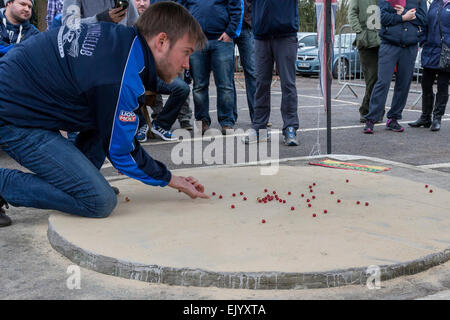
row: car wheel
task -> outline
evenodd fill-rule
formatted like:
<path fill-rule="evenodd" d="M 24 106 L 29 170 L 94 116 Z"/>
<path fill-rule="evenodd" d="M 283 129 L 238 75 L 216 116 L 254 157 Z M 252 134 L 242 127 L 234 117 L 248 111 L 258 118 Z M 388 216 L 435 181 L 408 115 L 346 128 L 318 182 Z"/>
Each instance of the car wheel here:
<path fill-rule="evenodd" d="M 337 62 L 335 63 L 332 74 L 334 79 L 338 79 L 339 71 L 340 71 L 340 79 L 345 79 L 349 78 L 349 64 L 347 60 L 342 58 Z M 339 70 L 339 64 L 341 65 L 341 69 Z"/>

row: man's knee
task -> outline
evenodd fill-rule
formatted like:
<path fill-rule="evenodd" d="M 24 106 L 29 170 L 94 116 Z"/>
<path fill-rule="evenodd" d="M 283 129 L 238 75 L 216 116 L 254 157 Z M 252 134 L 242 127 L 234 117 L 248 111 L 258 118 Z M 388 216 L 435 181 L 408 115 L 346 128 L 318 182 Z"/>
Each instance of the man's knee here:
<path fill-rule="evenodd" d="M 117 204 L 117 197 L 113 189 L 109 187 L 110 188 L 106 188 L 97 194 L 94 199 L 93 204 L 88 209 L 90 217 L 95 218 L 106 218 L 112 213 L 115 208 Z"/>

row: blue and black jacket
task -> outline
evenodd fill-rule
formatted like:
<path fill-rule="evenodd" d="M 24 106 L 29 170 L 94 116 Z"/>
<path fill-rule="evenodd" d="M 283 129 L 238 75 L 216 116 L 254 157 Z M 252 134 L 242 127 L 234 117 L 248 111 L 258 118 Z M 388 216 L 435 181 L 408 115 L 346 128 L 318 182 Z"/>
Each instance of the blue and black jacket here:
<path fill-rule="evenodd" d="M 6 8 L 0 9 L 0 58 L 4 55 L 18 43 L 25 40 L 40 32 L 28 21 L 27 21 L 19 25 L 15 25 L 9 22 L 4 13 Z"/>
<path fill-rule="evenodd" d="M 260 40 L 265 40 L 275 38 L 281 38 L 285 37 L 296 36 L 299 28 L 298 17 L 298 5 L 297 0 L 252 0 L 252 23 L 254 38 Z"/>
<path fill-rule="evenodd" d="M 450 47 L 450 2 L 444 8 L 442 0 L 434 0 L 430 6 L 427 16 L 427 24 L 425 30 L 425 39 L 421 56 L 422 67 L 427 68 L 438 69 L 442 47 L 442 41 L 448 46 Z M 441 40 L 441 34 L 439 29 L 438 16 L 438 11 L 440 15 L 440 21 L 443 39 Z"/>
<path fill-rule="evenodd" d="M 392 7 L 390 3 L 385 0 L 379 0 L 378 4 L 380 8 L 381 20 L 381 29 L 379 34 L 382 42 L 397 46 L 405 47 L 418 44 L 422 38 L 426 22 L 426 17 L 427 9 L 426 0 L 406 0 L 406 3 L 403 14 L 404 14 L 409 10 L 415 8 L 416 10 L 416 19 L 409 21 L 403 21 L 402 16 L 397 14 L 396 10 Z"/>
<path fill-rule="evenodd" d="M 165 186 L 170 182 L 171 174 L 164 164 L 151 158 L 140 145 L 135 136 L 139 124 L 135 111 L 143 99 L 145 90 L 155 91 L 157 79 L 154 58 L 144 38 L 138 33 L 137 29 L 109 23 L 97 23 L 93 24 L 81 24 L 78 29 L 70 29 L 66 26 L 39 34 L 20 44 L 0 60 L 0 122 L 12 124 L 21 127 L 31 127 L 57 131 L 80 132 L 75 144 L 91 161 L 97 168 L 101 167 L 106 155 L 115 168 L 129 176 L 150 185 Z"/>
<path fill-rule="evenodd" d="M 216 40 L 225 32 L 229 37 L 234 38 L 239 37 L 242 28 L 242 24 L 244 13 L 244 1 L 242 0 L 177 0 L 177 2 L 184 6 L 199 23 L 208 40 Z"/>

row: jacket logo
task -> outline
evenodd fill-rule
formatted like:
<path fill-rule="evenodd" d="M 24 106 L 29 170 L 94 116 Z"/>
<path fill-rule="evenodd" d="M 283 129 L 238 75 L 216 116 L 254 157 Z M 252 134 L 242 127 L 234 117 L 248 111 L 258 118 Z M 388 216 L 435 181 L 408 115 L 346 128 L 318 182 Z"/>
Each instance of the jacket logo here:
<path fill-rule="evenodd" d="M 120 112 L 119 119 L 120 121 L 125 122 L 135 122 L 136 120 L 136 116 L 134 112 L 121 110 Z"/>

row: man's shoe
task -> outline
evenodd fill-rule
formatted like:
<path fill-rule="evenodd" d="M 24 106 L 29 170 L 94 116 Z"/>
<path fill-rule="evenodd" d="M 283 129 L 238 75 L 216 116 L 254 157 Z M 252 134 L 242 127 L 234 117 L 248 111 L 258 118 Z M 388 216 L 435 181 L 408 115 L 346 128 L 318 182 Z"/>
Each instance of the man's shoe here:
<path fill-rule="evenodd" d="M 429 128 L 432 124 L 431 120 L 431 116 L 427 116 L 422 114 L 418 120 L 414 122 L 409 123 L 407 124 L 411 127 L 419 127 L 423 126 L 425 128 Z"/>
<path fill-rule="evenodd" d="M 157 125 L 154 122 L 151 130 L 153 133 L 161 138 L 166 141 L 174 141 L 178 140 L 178 139 L 175 134 L 173 134 L 170 130 L 166 130 Z"/>
<path fill-rule="evenodd" d="M 285 131 L 284 138 L 284 142 L 286 146 L 298 146 L 297 138 L 296 134 L 296 130 L 292 127 L 287 127 Z"/>
<path fill-rule="evenodd" d="M 139 128 L 137 133 L 136 135 L 136 139 L 140 142 L 142 143 L 147 141 L 147 135 L 149 127 L 147 124 L 145 124 Z"/>
<path fill-rule="evenodd" d="M 265 134 L 261 135 L 256 130 L 252 129 L 250 129 L 248 135 L 242 138 L 243 143 L 245 144 L 249 144 L 261 142 L 265 142 L 270 141 L 270 135 L 268 131 L 267 130 L 263 130 L 265 131 Z"/>
<path fill-rule="evenodd" d="M 388 119 L 386 125 L 386 129 L 396 132 L 403 132 L 404 130 L 404 128 L 398 123 L 396 119 Z"/>
<path fill-rule="evenodd" d="M 266 126 L 267 127 L 272 127 L 272 123 L 270 122 L 268 122 Z"/>
<path fill-rule="evenodd" d="M 7 216 L 3 207 L 4 205 L 7 210 L 9 207 L 9 206 L 5 199 L 1 196 L 0 197 L 0 227 L 3 227 L 10 226 L 12 222 L 10 218 Z"/>
<path fill-rule="evenodd" d="M 374 130 L 374 121 L 372 120 L 366 120 L 365 126 L 363 130 L 364 133 L 367 134 L 372 134 Z"/>
<path fill-rule="evenodd" d="M 223 126 L 221 131 L 223 135 L 227 135 L 227 130 L 233 130 L 233 127 L 229 126 Z M 230 133 L 232 133 L 231 131 Z"/>
<path fill-rule="evenodd" d="M 432 122 L 430 130 L 433 131 L 439 131 L 441 127 L 441 117 L 434 117 L 433 122 Z"/>
<path fill-rule="evenodd" d="M 202 134 L 206 134 L 204 133 L 209 129 L 209 125 L 206 121 L 202 121 Z"/>
<path fill-rule="evenodd" d="M 189 120 L 183 120 L 181 121 L 180 122 L 180 126 L 182 129 L 189 130 L 193 130 L 193 126 L 191 125 Z"/>

